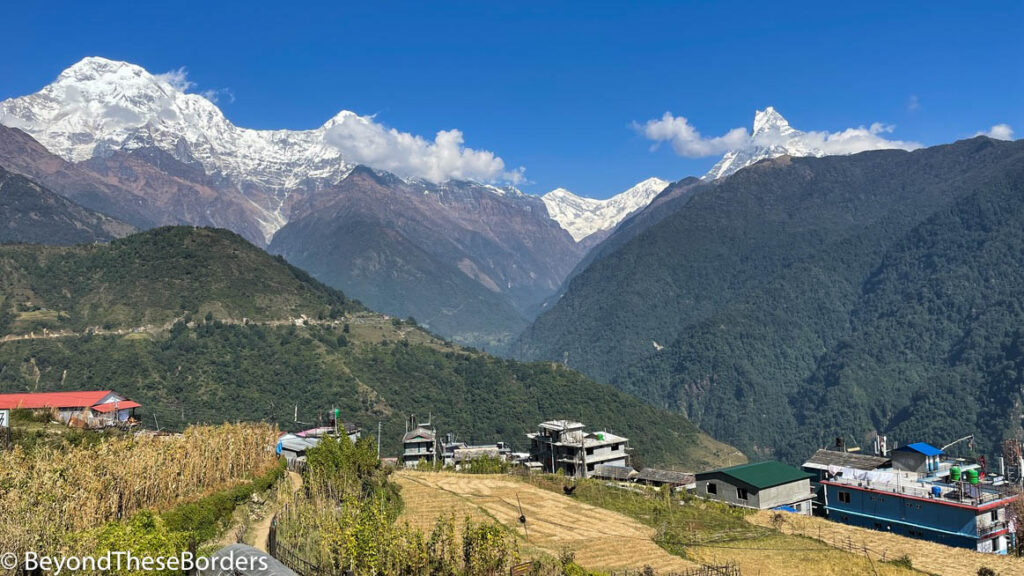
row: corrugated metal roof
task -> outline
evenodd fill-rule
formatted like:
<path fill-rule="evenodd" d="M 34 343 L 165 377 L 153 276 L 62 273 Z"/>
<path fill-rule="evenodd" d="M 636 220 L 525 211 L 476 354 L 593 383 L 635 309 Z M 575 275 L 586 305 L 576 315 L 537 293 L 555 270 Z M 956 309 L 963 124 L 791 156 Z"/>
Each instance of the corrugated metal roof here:
<path fill-rule="evenodd" d="M 681 485 L 692 484 L 695 480 L 695 475 L 690 473 L 681 472 L 648 468 L 643 468 L 637 476 L 637 480 L 642 481 Z"/>
<path fill-rule="evenodd" d="M 899 451 L 906 451 L 908 450 L 917 452 L 927 456 L 934 456 L 943 454 L 943 451 L 929 444 L 922 442 L 905 445 L 894 450 Z"/>
<path fill-rule="evenodd" d="M 889 458 L 865 454 L 836 451 L 836 450 L 819 449 L 814 455 L 805 462 L 804 468 L 826 469 L 830 466 L 847 467 L 862 470 L 872 470 L 887 466 L 892 462 Z"/>
<path fill-rule="evenodd" d="M 0 394 L 0 409 L 29 409 L 52 408 L 71 408 L 90 407 L 98 403 L 113 392 L 105 391 L 49 392 L 45 393 L 30 393 Z"/>
<path fill-rule="evenodd" d="M 92 409 L 98 412 L 103 413 L 114 411 L 115 409 L 122 410 L 141 407 L 141 404 L 130 400 L 124 400 L 122 401 L 105 403 L 92 406 Z"/>
<path fill-rule="evenodd" d="M 626 466 L 602 465 L 596 465 L 593 473 L 594 477 L 626 481 L 633 478 L 637 473 L 632 467 Z"/>
<path fill-rule="evenodd" d="M 436 433 L 432 430 L 422 427 L 417 427 L 403 436 L 403 442 L 408 442 L 420 438 L 431 441 L 436 438 Z"/>
<path fill-rule="evenodd" d="M 811 475 L 798 469 L 778 461 L 765 461 L 762 462 L 740 465 L 697 474 L 696 479 L 701 480 L 721 475 L 734 479 L 759 489 L 764 489 L 810 478 Z"/>

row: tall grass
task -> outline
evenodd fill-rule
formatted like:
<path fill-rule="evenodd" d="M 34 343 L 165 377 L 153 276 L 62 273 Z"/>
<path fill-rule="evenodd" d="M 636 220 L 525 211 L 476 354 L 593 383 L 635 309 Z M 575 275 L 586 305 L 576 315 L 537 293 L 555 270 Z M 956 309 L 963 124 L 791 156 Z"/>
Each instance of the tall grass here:
<path fill-rule="evenodd" d="M 90 445 L 36 448 L 29 453 L 18 447 L 0 455 L 0 549 L 7 551 L 60 551 L 66 548 L 68 534 L 100 526 L 108 522 L 127 518 L 144 509 L 164 509 L 250 479 L 267 471 L 277 461 L 272 449 L 278 430 L 267 424 L 226 424 L 219 426 L 194 426 L 178 436 L 157 436 L 111 437 Z"/>

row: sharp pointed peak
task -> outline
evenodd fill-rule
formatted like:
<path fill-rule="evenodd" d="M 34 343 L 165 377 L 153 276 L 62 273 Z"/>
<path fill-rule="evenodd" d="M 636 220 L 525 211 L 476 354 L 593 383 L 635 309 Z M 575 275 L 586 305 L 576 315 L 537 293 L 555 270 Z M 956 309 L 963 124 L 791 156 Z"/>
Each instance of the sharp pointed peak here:
<path fill-rule="evenodd" d="M 787 120 L 771 105 L 762 110 L 756 110 L 753 125 L 753 131 L 755 135 L 761 133 L 777 128 L 789 128 L 790 126 Z"/>

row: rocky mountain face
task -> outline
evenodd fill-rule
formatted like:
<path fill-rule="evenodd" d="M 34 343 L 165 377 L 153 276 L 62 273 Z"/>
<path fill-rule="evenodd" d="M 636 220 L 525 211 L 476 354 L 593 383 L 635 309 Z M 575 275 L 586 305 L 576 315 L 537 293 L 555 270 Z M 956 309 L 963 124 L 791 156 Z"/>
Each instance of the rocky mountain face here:
<path fill-rule="evenodd" d="M 422 181 L 410 182 L 364 167 L 358 167 L 335 186 L 315 194 L 293 207 L 295 217 L 276 234 L 269 248 L 328 283 L 344 287 L 372 307 L 402 316 L 411 316 L 432 329 L 478 345 L 493 346 L 506 340 L 527 324 L 532 308 L 554 291 L 581 256 L 582 247 L 548 217 L 542 200 L 514 191 L 453 180 L 441 186 Z"/>
<path fill-rule="evenodd" d="M 263 244 L 264 236 L 256 218 L 262 212 L 230 184 L 207 175 L 199 167 L 183 163 L 161 150 L 154 148 L 142 148 L 129 151 L 121 150 L 79 162 L 70 162 L 53 154 L 33 138 L 21 130 L 0 125 L 0 166 L 27 176 L 51 190 L 88 208 L 109 215 L 141 229 L 165 225 L 185 224 L 226 228 L 235 231 L 255 243 Z"/>
<path fill-rule="evenodd" d="M 1005 434 L 1021 434 L 1019 418 L 1010 407 L 1021 405 L 1019 367 L 1024 364 L 1018 320 L 1020 316 L 1019 279 L 1024 269 L 1019 222 L 1024 174 L 1024 142 L 1002 142 L 982 137 L 911 152 L 893 150 L 817 158 L 779 157 L 759 163 L 713 183 L 671 186 L 658 200 L 676 194 L 676 205 L 636 231 L 629 224 L 658 209 L 654 205 L 620 225 L 588 265 L 571 280 L 562 298 L 531 325 L 516 344 L 519 357 L 560 361 L 658 405 L 683 412 L 715 436 L 751 453 L 797 460 L 836 435 L 863 441 L 875 433 L 888 433 L 901 443 L 930 438 L 940 441 L 965 421 L 986 448 L 995 448 Z"/>
<path fill-rule="evenodd" d="M 25 177 L 0 168 L 0 244 L 11 243 L 76 244 L 82 243 L 105 242 L 129 234 L 135 230 L 132 226 L 82 207 L 67 199 L 50 191 Z"/>

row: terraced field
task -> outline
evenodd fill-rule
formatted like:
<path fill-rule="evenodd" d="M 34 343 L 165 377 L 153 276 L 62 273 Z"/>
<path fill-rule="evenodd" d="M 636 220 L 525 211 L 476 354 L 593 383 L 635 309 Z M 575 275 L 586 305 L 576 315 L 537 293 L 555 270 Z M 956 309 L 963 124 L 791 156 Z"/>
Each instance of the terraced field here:
<path fill-rule="evenodd" d="M 523 556 L 534 557 L 544 554 L 556 557 L 563 548 L 573 550 L 578 563 L 587 568 L 604 571 L 630 569 L 637 570 L 649 565 L 659 573 L 677 572 L 697 565 L 682 558 L 669 554 L 652 541 L 655 530 L 625 516 L 502 476 L 488 476 L 402 471 L 395 474 L 395 478 L 402 487 L 402 496 L 405 503 L 404 519 L 428 531 L 440 514 L 454 513 L 460 524 L 466 516 L 477 520 L 487 518 L 494 519 L 516 530 Z M 527 520 L 528 537 L 518 522 L 519 512 L 517 496 Z"/>
<path fill-rule="evenodd" d="M 943 576 L 976 576 L 981 568 L 988 567 L 1001 576 L 1024 574 L 1024 559 L 1015 557 L 980 553 L 878 531 L 845 525 L 815 517 L 794 516 L 787 516 L 781 528 L 784 533 L 808 537 L 839 549 L 861 550 L 861 555 L 868 554 L 876 560 L 897 558 L 903 556 L 910 558 L 914 567 L 927 573 Z M 751 517 L 750 522 L 767 527 L 771 523 L 771 513 L 763 512 Z"/>

